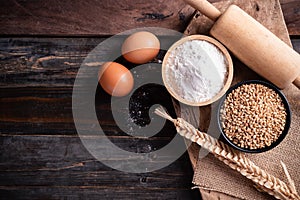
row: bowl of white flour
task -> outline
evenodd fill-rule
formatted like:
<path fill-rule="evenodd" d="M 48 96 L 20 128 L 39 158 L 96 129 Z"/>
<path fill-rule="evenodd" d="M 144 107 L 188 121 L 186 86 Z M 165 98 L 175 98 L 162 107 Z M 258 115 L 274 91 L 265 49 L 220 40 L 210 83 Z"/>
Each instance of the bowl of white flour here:
<path fill-rule="evenodd" d="M 233 76 L 233 67 L 232 60 L 228 51 L 221 43 L 210 37 L 202 35 L 192 35 L 181 39 L 171 46 L 164 58 L 162 65 L 162 76 L 164 84 L 170 94 L 179 101 L 185 104 L 193 106 L 202 106 L 210 104 L 216 101 L 223 96 L 230 86 Z"/>

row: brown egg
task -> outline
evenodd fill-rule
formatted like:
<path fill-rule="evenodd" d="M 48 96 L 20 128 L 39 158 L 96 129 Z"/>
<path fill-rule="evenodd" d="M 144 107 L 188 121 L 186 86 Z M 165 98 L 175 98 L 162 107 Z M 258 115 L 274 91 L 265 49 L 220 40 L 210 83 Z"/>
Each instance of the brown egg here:
<path fill-rule="evenodd" d="M 157 37 L 153 34 L 149 32 L 143 31 L 141 32 L 137 32 L 129 36 L 124 42 L 122 46 L 122 54 L 124 58 L 130 62 L 137 64 L 142 64 L 150 61 L 157 56 L 158 53 L 160 48 L 160 43 Z"/>
<path fill-rule="evenodd" d="M 134 84 L 134 80 L 132 75 L 130 71 L 127 68 L 120 64 L 115 62 L 105 62 L 101 67 L 98 74 L 99 82 L 103 89 L 109 94 L 113 96 L 124 96 L 128 94 L 129 94 L 132 89 Z"/>

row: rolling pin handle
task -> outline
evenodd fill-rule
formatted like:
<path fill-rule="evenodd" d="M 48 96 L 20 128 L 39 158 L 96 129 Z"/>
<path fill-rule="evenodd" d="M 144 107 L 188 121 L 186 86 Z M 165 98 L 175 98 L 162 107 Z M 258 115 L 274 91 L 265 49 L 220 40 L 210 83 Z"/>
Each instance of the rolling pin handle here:
<path fill-rule="evenodd" d="M 190 5 L 197 10 L 199 10 L 199 11 L 210 19 L 214 21 L 215 21 L 220 17 L 221 13 L 220 11 L 209 2 L 206 0 L 184 0 L 186 3 Z"/>
<path fill-rule="evenodd" d="M 293 82 L 294 85 L 299 89 L 300 89 L 300 76 L 298 76 Z"/>

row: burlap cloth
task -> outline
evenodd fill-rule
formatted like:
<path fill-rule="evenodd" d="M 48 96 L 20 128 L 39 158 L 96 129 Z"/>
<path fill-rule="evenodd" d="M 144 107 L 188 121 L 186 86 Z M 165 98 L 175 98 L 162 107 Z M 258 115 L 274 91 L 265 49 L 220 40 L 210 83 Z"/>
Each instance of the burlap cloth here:
<path fill-rule="evenodd" d="M 192 144 L 193 148 L 190 147 L 189 154 L 195 171 L 194 176 L 193 183 L 200 188 L 204 200 L 211 199 L 247 199 L 251 200 L 268 199 L 275 199 L 267 194 L 259 192 L 253 187 L 253 183 L 249 180 L 230 168 L 210 154 L 200 159 L 196 162 L 199 148 L 196 144 Z M 253 162 L 273 175 L 287 182 L 287 179 L 280 164 L 280 160 L 285 163 L 291 176 L 294 181 L 299 194 L 300 190 L 300 174 L 299 170 L 300 146 L 299 142 L 300 136 L 300 91 L 292 85 L 283 91 L 289 101 L 292 113 L 292 118 L 289 132 L 285 139 L 275 148 L 265 153 L 253 154 L 246 154 Z M 213 4 L 222 11 L 226 9 L 231 4 L 235 4 L 239 6 L 256 19 L 268 28 L 280 38 L 291 46 L 282 14 L 280 4 L 278 0 L 267 1 L 263 0 L 221 0 Z M 200 14 L 195 16 L 185 31 L 185 35 L 198 34 L 207 34 L 213 23 Z M 238 60 L 234 59 L 235 75 L 233 83 L 249 79 L 261 79 L 245 66 L 242 65 Z M 204 116 L 211 116 L 212 113 L 208 107 L 200 109 L 200 129 L 204 127 L 204 130 L 209 117 Z M 188 121 L 195 125 L 190 119 L 195 118 L 193 112 L 188 111 L 186 115 Z M 214 132 L 214 127 L 211 131 Z"/>
<path fill-rule="evenodd" d="M 256 164 L 263 169 L 267 170 L 271 174 L 286 182 L 287 180 L 279 161 L 283 161 L 286 165 L 291 176 L 295 183 L 297 189 L 300 190 L 300 173 L 299 169 L 300 165 L 299 163 L 300 159 L 300 143 L 299 145 L 300 137 L 300 91 L 294 86 L 292 85 L 283 91 L 289 101 L 292 114 L 291 126 L 287 136 L 278 146 L 268 152 L 256 154 L 247 154 L 248 157 Z M 195 171 L 193 183 L 201 188 L 213 191 L 217 191 L 228 195 L 242 199 L 258 199 L 274 199 L 270 196 L 260 192 L 255 189 L 252 182 L 237 172 L 231 169 L 212 155 L 211 154 L 198 160 Z M 228 199 L 228 197 L 223 197 L 223 199 Z"/>

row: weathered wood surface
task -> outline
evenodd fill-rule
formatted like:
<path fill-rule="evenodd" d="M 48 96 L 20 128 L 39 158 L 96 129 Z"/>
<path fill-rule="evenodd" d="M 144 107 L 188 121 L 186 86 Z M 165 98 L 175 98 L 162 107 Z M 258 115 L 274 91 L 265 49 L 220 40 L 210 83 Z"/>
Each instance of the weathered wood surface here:
<path fill-rule="evenodd" d="M 193 10 L 180 1 L 170 3 L 162 1 L 116 1 L 114 5 L 110 5 L 110 1 L 100 1 L 91 0 L 82 2 L 58 1 L 10 1 L 0 1 L 0 35 L 0 96 L 0 199 L 199 199 L 199 191 L 191 190 L 192 170 L 187 153 L 170 166 L 155 172 L 143 174 L 130 174 L 116 171 L 104 165 L 91 156 L 83 146 L 76 134 L 71 111 L 71 96 L 73 84 L 80 64 L 89 52 L 105 38 L 93 37 L 83 38 L 82 35 L 93 36 L 113 35 L 127 29 L 148 26 L 164 27 L 183 31 Z M 174 135 L 176 131 L 167 131 L 170 127 L 151 139 L 133 139 L 118 130 L 111 118 L 105 116 L 110 112 L 108 95 L 95 106 L 97 110 L 103 113 L 103 118 L 99 120 L 110 140 L 126 150 L 134 152 L 144 152 L 164 146 Z M 281 0 L 281 4 L 284 11 L 285 18 L 291 35 L 299 35 L 299 0 Z M 300 39 L 292 39 L 294 48 L 300 50 Z M 40 38 L 30 37 L 15 37 L 22 35 L 49 36 Z M 68 36 L 68 38 L 60 38 L 55 36 Z M 171 105 L 170 101 L 165 99 L 165 103 Z"/>
<path fill-rule="evenodd" d="M 300 1 L 296 0 L 280 0 L 281 6 L 286 24 L 288 29 L 289 34 L 292 35 L 299 36 L 300 34 L 300 28 L 299 30 L 300 24 Z"/>
<path fill-rule="evenodd" d="M 171 1 L 173 2 L 159 0 L 149 1 L 137 0 L 133 1 L 129 0 L 116 1 L 104 0 L 99 1 L 95 0 L 77 1 L 62 1 L 56 0 L 44 2 L 45 1 L 25 1 L 10 0 L 6 1 L 0 1 L 0 11 L 1 15 L 0 28 L 0 34 L 15 35 L 77 35 L 112 35 L 129 29 L 141 27 L 149 26 L 163 27 L 183 31 L 190 18 L 194 11 L 191 7 L 187 6 L 183 1 Z"/>
<path fill-rule="evenodd" d="M 82 145 L 78 137 L 73 123 L 71 105 L 72 86 L 78 69 L 85 56 L 99 43 L 104 40 L 101 38 L 0 38 L 1 57 L 0 64 L 1 68 L 0 91 L 0 141 L 1 145 L 0 184 L 0 196 L 6 199 L 40 199 L 83 198 L 94 199 L 98 198 L 109 199 L 114 198 L 118 199 L 147 198 L 173 199 L 177 198 L 186 199 L 199 198 L 196 190 L 191 190 L 192 171 L 187 153 L 167 168 L 152 173 L 142 174 L 129 174 L 116 171 L 105 166 L 92 157 Z M 144 140 L 133 140 L 119 131 L 111 118 L 106 116 L 110 112 L 109 97 L 99 90 L 105 99 L 98 101 L 97 110 L 103 113 L 104 118 L 99 120 L 108 137 L 116 144 L 126 150 L 135 152 L 149 150 L 149 146 L 153 149 L 162 147 L 174 136 L 175 132 L 171 123 L 159 136 Z M 292 39 L 294 48 L 300 51 L 300 39 Z M 52 59 L 44 59 L 36 65 L 36 61 L 40 58 L 48 58 Z M 165 103 L 169 101 L 165 99 Z"/>
<path fill-rule="evenodd" d="M 129 174 L 117 171 L 105 166 L 90 155 L 81 143 L 77 136 L 69 136 L 59 135 L 55 136 L 43 135 L 36 136 L 18 135 L 7 135 L 1 134 L 1 151 L 0 182 L 0 195 L 1 199 L 63 199 L 67 198 L 78 199 L 152 199 L 173 199 L 177 197 L 184 199 L 190 199 L 197 198 L 197 193 L 190 190 L 191 184 L 191 171 L 187 155 L 184 156 L 167 168 L 152 173 L 142 174 Z M 128 145 L 128 139 L 117 139 L 119 143 L 121 142 Z"/>
<path fill-rule="evenodd" d="M 85 197 L 91 199 L 101 197 L 123 199 L 151 197 L 155 198 L 170 199 L 179 197 L 183 199 L 198 198 L 196 190 L 191 191 L 192 171 L 187 154 L 170 166 L 157 172 L 138 175 L 122 173 L 110 169 L 94 159 L 83 147 L 78 137 L 73 123 L 71 105 L 72 86 L 78 69 L 84 58 L 104 38 L 0 38 L 1 53 L 0 70 L 0 128 L 1 154 L 0 177 L 0 195 L 12 199 L 36 199 L 40 198 L 55 199 L 66 197 Z M 175 132 L 165 132 L 161 135 L 150 140 L 134 140 L 121 134 L 116 128 L 112 119 L 107 118 L 99 120 L 110 139 L 125 150 L 136 152 L 142 150 L 149 145 L 153 148 L 158 148 L 164 146 L 174 136 Z M 106 115 L 110 108 L 108 95 L 106 94 L 96 109 Z M 300 53 L 300 39 L 292 39 L 293 45 Z M 37 59 L 41 60 L 37 65 Z"/>
<path fill-rule="evenodd" d="M 125 0 L 113 2 L 109 0 L 63 1 L 56 0 L 48 1 L 38 1 L 30 0 L 28 1 L 9 0 L 5 1 L 0 1 L 0 34 L 11 35 L 104 35 L 112 35 L 130 29 L 139 27 L 150 26 L 164 27 L 176 30 L 183 31 L 190 18 L 194 11 L 181 0 L 171 1 L 173 2 L 158 0 L 150 1 L 134 0 L 136 1 Z M 297 0 L 280 0 L 289 32 L 292 35 L 299 35 L 300 19 L 300 2 Z M 211 2 L 216 2 L 222 0 L 211 0 Z"/>
<path fill-rule="evenodd" d="M 199 191 L 191 190 L 193 173 L 188 157 L 186 153 L 178 160 L 166 168 L 150 173 L 134 174 L 116 171 L 104 165 L 89 154 L 82 144 L 78 136 L 74 125 L 72 113 L 72 89 L 77 72 L 86 55 L 105 38 L 0 38 L 0 45 L 1 56 L 0 63 L 0 145 L 0 199 L 153 199 L 199 199 Z M 148 152 L 165 146 L 174 136 L 176 132 L 172 124 L 168 123 L 160 133 L 148 139 L 134 138 L 122 132 L 116 125 L 111 115 L 110 98 L 104 91 L 98 88 L 96 96 L 102 99 L 96 99 L 96 107 L 99 123 L 107 136 L 114 144 L 127 151 L 134 152 Z M 154 93 L 150 95 L 150 101 L 161 101 L 164 106 L 171 109 L 171 99 L 168 93 L 162 88 L 153 88 Z M 103 151 L 106 146 L 102 146 Z"/>
<path fill-rule="evenodd" d="M 4 93 L 0 93 L 2 97 L 8 92 L 13 94 L 22 96 L 22 87 L 42 87 L 38 90 L 42 90 L 46 87 L 60 87 L 60 90 L 64 90 L 64 87 L 72 87 L 77 74 L 78 69 L 89 52 L 97 46 L 105 38 L 0 38 L 0 88 L 12 88 Z M 300 51 L 300 39 L 295 38 L 291 40 L 295 50 Z M 47 92 L 54 94 L 61 92 L 48 90 L 44 95 L 47 96 Z"/>

